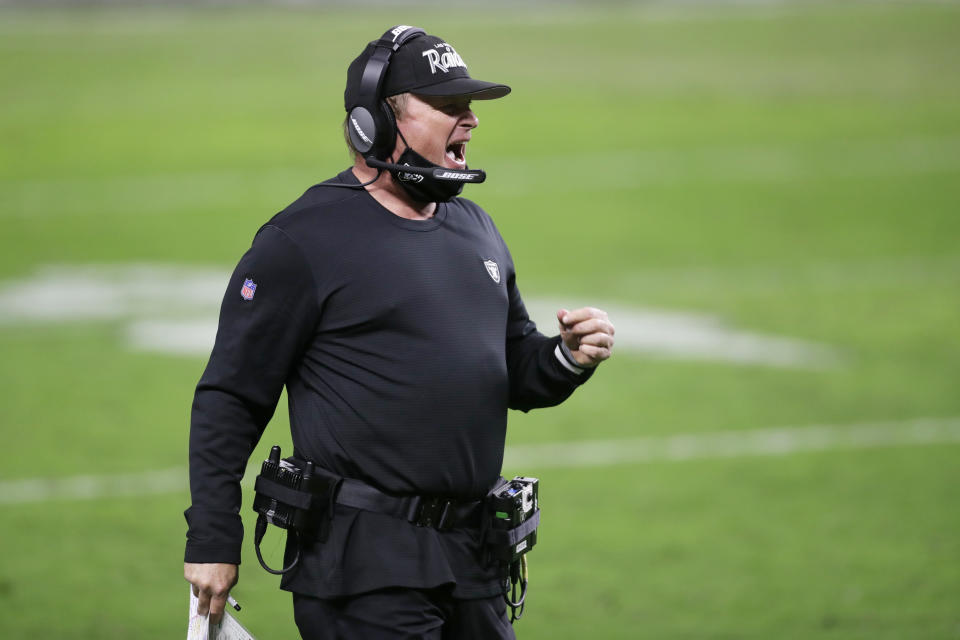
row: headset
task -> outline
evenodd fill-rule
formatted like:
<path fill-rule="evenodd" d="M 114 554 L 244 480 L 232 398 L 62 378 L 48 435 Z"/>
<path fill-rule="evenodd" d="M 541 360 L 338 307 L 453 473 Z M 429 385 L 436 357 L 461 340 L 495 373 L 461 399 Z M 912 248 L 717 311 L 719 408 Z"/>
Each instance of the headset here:
<path fill-rule="evenodd" d="M 398 25 L 386 31 L 376 44 L 374 50 L 366 63 L 361 76 L 358 104 L 352 108 L 348 116 L 349 126 L 349 135 L 354 148 L 365 157 L 371 156 L 384 161 L 393 150 L 397 132 L 395 115 L 385 100 L 381 98 L 382 87 L 390 61 L 393 55 L 404 43 L 426 34 L 423 29 L 405 25 Z"/>
<path fill-rule="evenodd" d="M 361 77 L 359 94 L 356 105 L 352 107 L 348 115 L 348 133 L 354 147 L 365 159 L 368 166 L 381 170 L 385 169 L 420 175 L 446 182 L 481 183 L 487 177 L 483 170 L 460 170 L 441 168 L 424 168 L 396 164 L 385 161 L 394 149 L 397 133 L 396 117 L 391 107 L 381 95 L 383 85 L 391 58 L 405 43 L 427 34 L 422 28 L 405 25 L 398 25 L 386 31 L 376 43 L 375 48 L 365 64 Z"/>

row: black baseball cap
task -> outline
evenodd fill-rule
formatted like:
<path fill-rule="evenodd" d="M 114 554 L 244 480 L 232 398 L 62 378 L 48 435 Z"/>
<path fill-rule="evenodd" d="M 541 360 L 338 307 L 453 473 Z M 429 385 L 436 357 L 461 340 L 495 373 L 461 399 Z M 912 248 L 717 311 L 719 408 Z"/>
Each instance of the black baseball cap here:
<path fill-rule="evenodd" d="M 406 92 L 430 96 L 468 96 L 473 99 L 481 100 L 501 98 L 511 92 L 511 88 L 507 85 L 478 80 L 471 78 L 464 61 L 452 46 L 437 36 L 426 34 L 411 39 L 403 44 L 391 57 L 382 88 L 382 98 Z M 346 111 L 349 111 L 359 103 L 361 79 L 367 62 L 375 50 L 378 41 L 371 41 L 357 58 L 352 61 L 348 69 L 346 87 L 344 95 Z"/>

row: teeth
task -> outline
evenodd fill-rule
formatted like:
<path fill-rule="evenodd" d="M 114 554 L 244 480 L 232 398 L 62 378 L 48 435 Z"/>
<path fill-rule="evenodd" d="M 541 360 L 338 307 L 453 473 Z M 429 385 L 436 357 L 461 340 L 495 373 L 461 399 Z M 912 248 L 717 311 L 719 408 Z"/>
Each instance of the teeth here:
<path fill-rule="evenodd" d="M 465 143 L 456 143 L 447 148 L 446 154 L 452 161 L 462 163 L 464 158 L 465 148 Z"/>

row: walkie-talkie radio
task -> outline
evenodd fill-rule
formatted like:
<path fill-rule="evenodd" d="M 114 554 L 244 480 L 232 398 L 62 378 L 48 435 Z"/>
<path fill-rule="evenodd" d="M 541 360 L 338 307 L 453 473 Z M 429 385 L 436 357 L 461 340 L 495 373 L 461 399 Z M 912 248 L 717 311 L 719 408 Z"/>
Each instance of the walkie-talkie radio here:
<path fill-rule="evenodd" d="M 261 473 L 256 477 L 253 510 L 259 514 L 256 525 L 254 541 L 256 553 L 261 566 L 270 573 L 279 575 L 288 572 L 296 566 L 300 556 L 301 539 L 308 535 L 324 540 L 329 525 L 323 515 L 332 514 L 331 502 L 336 493 L 337 482 L 323 475 L 317 475 L 312 461 L 300 462 L 292 458 L 282 459 L 280 446 L 272 446 L 269 458 L 262 463 Z M 278 570 L 268 567 L 262 558 L 260 544 L 269 523 L 293 533 L 297 536 L 295 556 L 290 565 Z"/>
<path fill-rule="evenodd" d="M 540 517 L 538 487 L 538 478 L 517 476 L 495 488 L 487 497 L 492 519 L 491 529 L 488 533 L 488 549 L 492 557 L 503 569 L 503 595 L 506 602 L 511 608 L 511 622 L 520 618 L 523 613 L 528 581 L 528 575 L 526 555 L 537 542 L 537 529 Z"/>
<path fill-rule="evenodd" d="M 539 508 L 538 495 L 538 479 L 518 476 L 494 489 L 490 496 L 490 507 L 494 513 L 493 527 L 505 531 L 517 529 L 520 525 L 532 518 Z M 537 538 L 537 531 L 534 527 L 528 534 L 519 539 L 516 543 L 493 550 L 494 557 L 501 562 L 512 562 L 518 559 L 535 545 Z"/>

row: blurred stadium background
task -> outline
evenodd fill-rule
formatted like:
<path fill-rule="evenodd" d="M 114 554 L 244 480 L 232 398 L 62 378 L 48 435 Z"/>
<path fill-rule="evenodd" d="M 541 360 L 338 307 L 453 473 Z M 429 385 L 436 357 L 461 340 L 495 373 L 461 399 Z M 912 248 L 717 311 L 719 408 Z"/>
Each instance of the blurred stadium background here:
<path fill-rule="evenodd" d="M 363 44 L 396 23 L 417 24 L 454 42 L 475 75 L 512 84 L 510 98 L 477 107 L 480 122 L 469 156 L 491 178 L 464 191 L 493 214 L 511 247 L 530 306 L 549 312 L 552 303 L 608 305 L 619 330 L 618 354 L 564 407 L 512 417 L 504 473 L 540 476 L 545 522 L 532 560 L 528 613 L 516 628 L 521 638 L 960 638 L 960 6 L 951 2 L 653 2 L 623 3 L 400 3 L 164 6 L 0 2 L 0 388 L 4 461 L 0 468 L 0 638 L 166 638 L 186 635 L 187 588 L 182 576 L 188 416 L 193 388 L 204 365 L 225 278 L 261 223 L 308 187 L 349 164 L 340 131 L 344 69 Z M 236 597 L 245 607 L 237 617 L 261 639 L 296 637 L 288 597 L 257 564 L 248 538 Z M 254 458 L 272 443 L 288 444 L 283 403 Z"/>

